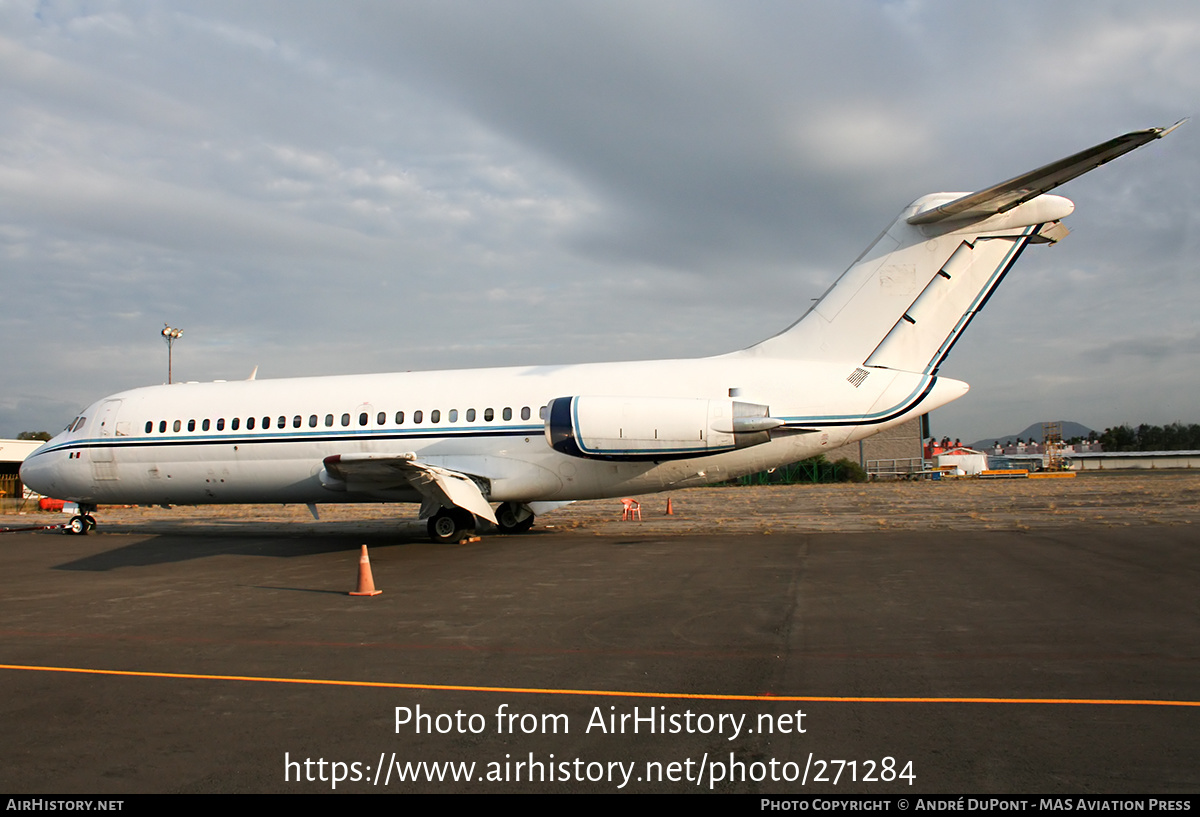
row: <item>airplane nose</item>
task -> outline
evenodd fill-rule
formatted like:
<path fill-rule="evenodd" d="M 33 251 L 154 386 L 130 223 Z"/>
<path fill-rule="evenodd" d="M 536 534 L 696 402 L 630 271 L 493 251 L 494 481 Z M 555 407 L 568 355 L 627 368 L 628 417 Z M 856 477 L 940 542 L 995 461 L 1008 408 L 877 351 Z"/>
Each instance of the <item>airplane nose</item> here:
<path fill-rule="evenodd" d="M 19 476 L 22 484 L 41 494 L 48 496 L 53 496 L 56 489 L 56 481 L 54 477 L 54 469 L 51 462 L 55 456 L 52 452 L 47 451 L 47 446 L 43 445 L 30 454 L 19 468 Z"/>

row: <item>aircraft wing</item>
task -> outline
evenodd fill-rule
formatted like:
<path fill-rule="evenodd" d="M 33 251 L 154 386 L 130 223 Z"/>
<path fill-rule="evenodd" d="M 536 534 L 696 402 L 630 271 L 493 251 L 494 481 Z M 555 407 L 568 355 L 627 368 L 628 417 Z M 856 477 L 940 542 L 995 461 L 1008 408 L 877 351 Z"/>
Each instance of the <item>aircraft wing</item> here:
<path fill-rule="evenodd" d="M 414 453 L 389 454 L 352 453 L 326 457 L 324 461 L 325 472 L 334 479 L 361 489 L 383 489 L 408 486 L 418 491 L 425 500 L 422 505 L 421 518 L 426 518 L 436 512 L 437 507 L 460 507 L 479 517 L 497 524 L 494 513 L 475 481 L 465 474 L 418 461 Z"/>
<path fill-rule="evenodd" d="M 1149 142 L 1164 136 L 1187 120 L 1182 120 L 1168 128 L 1152 128 L 1131 132 L 991 187 L 921 212 L 907 219 L 909 224 L 920 225 L 951 219 L 979 219 L 1007 211 Z"/>

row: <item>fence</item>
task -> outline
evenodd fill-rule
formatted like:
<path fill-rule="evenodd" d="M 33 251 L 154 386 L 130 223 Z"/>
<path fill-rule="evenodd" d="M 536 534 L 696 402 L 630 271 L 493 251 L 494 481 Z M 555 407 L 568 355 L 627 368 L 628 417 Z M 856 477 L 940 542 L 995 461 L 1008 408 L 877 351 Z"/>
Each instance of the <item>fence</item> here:
<path fill-rule="evenodd" d="M 858 465 L 845 460 L 830 463 L 821 457 L 796 462 L 767 471 L 760 472 L 739 478 L 736 483 L 742 485 L 765 485 L 830 482 L 844 481 L 848 477 L 847 470 Z"/>
<path fill-rule="evenodd" d="M 0 513 L 15 513 L 21 504 L 22 497 L 21 493 L 22 487 L 17 474 L 0 474 Z"/>
<path fill-rule="evenodd" d="M 896 459 L 883 459 L 867 460 L 866 465 L 867 472 L 871 477 L 886 476 L 905 476 L 922 473 L 924 469 L 924 460 L 920 458 L 900 458 Z"/>

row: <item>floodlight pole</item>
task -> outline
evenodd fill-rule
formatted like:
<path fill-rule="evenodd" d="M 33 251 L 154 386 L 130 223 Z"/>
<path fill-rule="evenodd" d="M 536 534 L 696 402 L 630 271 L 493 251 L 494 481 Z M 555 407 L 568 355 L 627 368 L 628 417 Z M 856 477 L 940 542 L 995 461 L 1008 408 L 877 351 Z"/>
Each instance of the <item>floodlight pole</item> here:
<path fill-rule="evenodd" d="M 183 330 L 171 327 L 167 324 L 164 324 L 164 329 L 160 332 L 168 347 L 168 384 L 172 383 L 172 352 L 173 342 L 183 336 Z"/>

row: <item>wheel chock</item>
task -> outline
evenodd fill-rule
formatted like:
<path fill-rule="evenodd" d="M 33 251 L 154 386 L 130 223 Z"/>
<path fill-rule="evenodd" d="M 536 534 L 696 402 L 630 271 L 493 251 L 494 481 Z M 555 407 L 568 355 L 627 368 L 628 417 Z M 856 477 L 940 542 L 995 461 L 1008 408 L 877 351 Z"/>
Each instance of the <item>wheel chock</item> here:
<path fill-rule="evenodd" d="M 352 596 L 373 596 L 381 594 L 382 591 L 375 589 L 368 553 L 367 546 L 365 543 L 362 547 L 359 566 L 357 590 L 349 593 Z"/>

